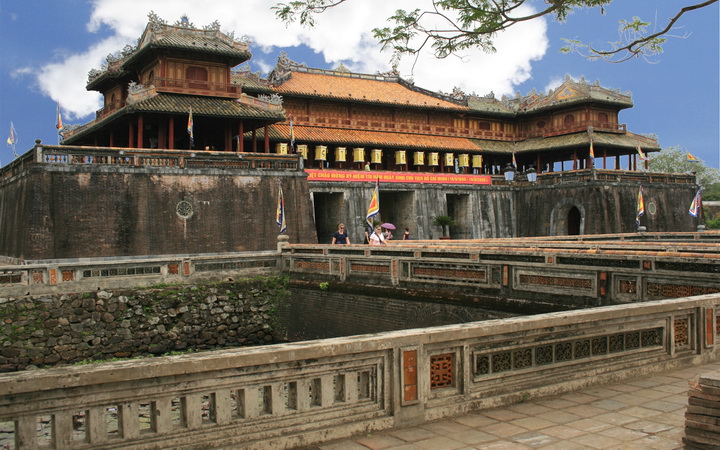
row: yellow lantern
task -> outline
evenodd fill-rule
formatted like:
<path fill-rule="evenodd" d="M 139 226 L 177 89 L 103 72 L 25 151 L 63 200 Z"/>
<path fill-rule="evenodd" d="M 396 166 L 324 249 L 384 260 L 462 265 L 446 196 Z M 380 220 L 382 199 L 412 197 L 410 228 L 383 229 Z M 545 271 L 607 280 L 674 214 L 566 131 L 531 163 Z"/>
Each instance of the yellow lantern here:
<path fill-rule="evenodd" d="M 327 158 L 327 147 L 322 145 L 319 145 L 315 147 L 315 160 L 318 161 L 325 161 Z"/>
<path fill-rule="evenodd" d="M 365 149 L 363 148 L 354 148 L 353 151 L 353 162 L 359 162 L 361 163 L 365 161 Z"/>
<path fill-rule="evenodd" d="M 335 158 L 336 162 L 346 162 L 347 158 L 347 151 L 346 147 L 337 147 L 335 150 Z"/>
<path fill-rule="evenodd" d="M 467 154 L 463 154 L 459 155 L 459 167 L 469 167 L 469 155 Z"/>
<path fill-rule="evenodd" d="M 395 152 L 395 163 L 398 165 L 405 164 L 407 163 L 406 156 L 406 151 L 404 150 L 400 150 Z"/>
<path fill-rule="evenodd" d="M 297 152 L 302 155 L 303 159 L 308 159 L 308 146 L 305 144 L 301 144 L 296 147 L 298 148 Z"/>
<path fill-rule="evenodd" d="M 482 167 L 483 159 L 482 155 L 473 155 L 472 158 L 472 167 L 475 168 L 480 168 Z"/>
<path fill-rule="evenodd" d="M 286 143 L 277 143 L 276 146 L 276 153 L 279 154 L 285 155 L 288 154 L 288 144 Z"/>
<path fill-rule="evenodd" d="M 425 154 L 424 152 L 416 151 L 413 156 L 414 165 L 419 166 L 424 165 Z"/>
<path fill-rule="evenodd" d="M 439 166 L 439 153 L 437 152 L 432 152 L 430 153 L 429 154 L 429 161 L 428 166 Z"/>
<path fill-rule="evenodd" d="M 378 164 L 382 162 L 382 150 L 380 149 L 373 149 L 371 152 L 371 163 L 375 163 Z"/>
<path fill-rule="evenodd" d="M 452 153 L 445 153 L 444 158 L 445 156 L 445 165 L 446 167 L 453 166 L 454 164 L 454 154 Z"/>

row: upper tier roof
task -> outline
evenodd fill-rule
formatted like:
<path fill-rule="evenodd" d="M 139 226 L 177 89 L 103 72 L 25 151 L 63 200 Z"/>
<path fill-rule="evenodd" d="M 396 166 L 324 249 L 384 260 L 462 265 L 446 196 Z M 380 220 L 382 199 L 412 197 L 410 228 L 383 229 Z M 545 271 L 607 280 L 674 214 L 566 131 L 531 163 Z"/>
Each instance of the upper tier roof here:
<path fill-rule="evenodd" d="M 220 31 L 219 25 L 212 25 L 203 29 L 194 28 L 190 23 L 182 20 L 174 25 L 168 25 L 157 19 L 151 18 L 138 42 L 137 47 L 127 46 L 116 55 L 110 55 L 107 59 L 107 66 L 102 70 L 91 70 L 88 76 L 87 89 L 96 89 L 105 79 L 121 77 L 125 74 L 149 52 L 164 49 L 214 57 L 223 59 L 231 66 L 235 66 L 251 58 L 251 54 L 248 44 L 244 42 L 240 42 Z"/>

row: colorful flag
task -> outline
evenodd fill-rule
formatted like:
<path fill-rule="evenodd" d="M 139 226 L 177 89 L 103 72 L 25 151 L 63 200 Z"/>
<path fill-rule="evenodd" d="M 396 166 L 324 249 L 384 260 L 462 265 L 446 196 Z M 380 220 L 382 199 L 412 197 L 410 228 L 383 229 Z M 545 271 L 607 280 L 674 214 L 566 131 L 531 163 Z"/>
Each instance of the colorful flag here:
<path fill-rule="evenodd" d="M 284 197 L 281 185 L 279 188 L 279 193 L 278 204 L 276 214 L 276 222 L 280 229 L 279 234 L 285 233 L 286 229 L 286 222 L 284 202 Z"/>
<path fill-rule="evenodd" d="M 687 153 L 687 161 L 694 162 L 698 162 L 701 161 L 694 156 L 688 152 Z"/>
<path fill-rule="evenodd" d="M 512 158 L 512 165 L 516 168 L 518 167 L 515 155 L 515 154 L 513 151 Z"/>
<path fill-rule="evenodd" d="M 700 214 L 702 202 L 701 195 L 702 188 L 699 188 L 690 206 L 689 213 L 690 215 L 694 217 L 698 217 Z"/>
<path fill-rule="evenodd" d="M 368 208 L 366 217 L 366 221 L 371 230 L 373 227 L 373 218 L 377 216 L 380 212 L 379 197 L 379 179 L 378 179 L 375 186 L 370 203 Z"/>
<path fill-rule="evenodd" d="M 638 146 L 637 149 L 640 161 L 641 160 L 643 160 L 646 161 L 650 159 L 645 155 L 640 146 Z"/>
<path fill-rule="evenodd" d="M 591 139 L 590 144 L 590 149 L 589 154 L 590 158 L 595 159 L 594 148 L 593 142 Z"/>
<path fill-rule="evenodd" d="M 190 108 L 189 116 L 188 121 L 187 127 L 187 131 L 189 135 L 190 141 L 190 147 L 192 148 L 194 145 L 194 133 L 193 131 L 194 125 L 193 121 L 192 108 Z"/>
<path fill-rule="evenodd" d="M 290 153 L 294 153 L 295 151 L 295 139 L 293 127 L 292 114 L 290 117 Z"/>
<path fill-rule="evenodd" d="M 18 155 L 16 151 L 17 135 L 13 122 L 11 120 L 10 125 L 10 127 L 9 136 L 7 140 L 7 145 L 11 147 L 12 147 L 14 156 L 18 158 Z"/>
<path fill-rule="evenodd" d="M 645 212 L 644 202 L 643 195 L 643 190 L 642 186 L 640 186 L 637 199 L 637 203 L 636 220 L 638 227 L 640 224 L 640 218 Z"/>
<path fill-rule="evenodd" d="M 62 135 L 64 127 L 63 125 L 60 108 L 59 103 L 57 103 L 56 122 L 56 127 L 58 131 L 58 134 Z"/>

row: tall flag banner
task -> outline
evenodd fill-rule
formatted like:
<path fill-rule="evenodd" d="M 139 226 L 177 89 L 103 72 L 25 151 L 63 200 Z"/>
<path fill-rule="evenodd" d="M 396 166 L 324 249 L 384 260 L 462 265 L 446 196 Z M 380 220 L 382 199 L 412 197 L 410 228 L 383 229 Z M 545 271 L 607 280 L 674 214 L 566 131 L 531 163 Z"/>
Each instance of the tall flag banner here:
<path fill-rule="evenodd" d="M 62 136 L 64 127 L 63 125 L 60 108 L 59 103 L 57 103 L 56 116 L 56 129 L 58 130 L 58 134 Z"/>
<path fill-rule="evenodd" d="M 294 153 L 295 151 L 295 139 L 293 127 L 293 121 L 292 114 L 289 119 L 290 119 L 290 153 Z"/>
<path fill-rule="evenodd" d="M 639 157 L 639 159 L 645 161 L 649 160 L 649 159 L 642 150 L 640 146 L 638 146 L 637 149 Z"/>
<path fill-rule="evenodd" d="M 687 161 L 694 162 L 699 162 L 700 160 L 698 159 L 689 152 L 687 152 Z"/>
<path fill-rule="evenodd" d="M 636 221 L 638 226 L 640 225 L 640 217 L 645 214 L 645 209 L 643 195 L 643 190 L 642 186 L 640 186 L 637 199 Z"/>
<path fill-rule="evenodd" d="M 697 218 L 700 214 L 702 203 L 701 194 L 702 188 L 699 188 L 690 206 L 689 210 L 689 214 L 692 216 Z"/>
<path fill-rule="evenodd" d="M 193 132 L 194 126 L 192 111 L 192 108 L 190 108 L 188 122 L 187 127 L 187 131 L 189 135 L 190 143 L 190 144 L 191 149 L 194 145 L 194 130 Z"/>
<path fill-rule="evenodd" d="M 367 212 L 366 217 L 366 221 L 371 230 L 373 227 L 373 218 L 377 216 L 380 212 L 379 197 L 379 179 L 378 179 L 375 186 L 369 206 Z"/>
<path fill-rule="evenodd" d="M 16 150 L 17 137 L 17 133 L 13 123 L 11 120 L 10 125 L 10 127 L 9 136 L 7 140 L 7 145 L 11 147 L 12 147 L 14 156 L 18 157 Z"/>
<path fill-rule="evenodd" d="M 594 141 L 590 140 L 590 149 L 589 154 L 590 158 L 595 159 L 594 147 L 593 142 Z"/>
<path fill-rule="evenodd" d="M 278 204 L 276 214 L 276 222 L 280 229 L 279 234 L 285 233 L 286 229 L 286 221 L 284 201 L 284 197 L 282 188 L 280 185 L 279 190 Z"/>
<path fill-rule="evenodd" d="M 515 155 L 515 154 L 513 151 L 512 158 L 512 165 L 516 168 L 518 167 Z"/>

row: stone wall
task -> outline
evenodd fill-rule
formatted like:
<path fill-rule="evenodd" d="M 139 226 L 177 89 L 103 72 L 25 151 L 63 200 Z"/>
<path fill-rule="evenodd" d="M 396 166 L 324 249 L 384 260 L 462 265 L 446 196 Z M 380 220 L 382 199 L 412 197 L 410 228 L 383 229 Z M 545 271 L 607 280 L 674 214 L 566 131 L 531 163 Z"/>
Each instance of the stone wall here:
<path fill-rule="evenodd" d="M 257 278 L 233 282 L 107 291 L 76 294 L 62 294 L 34 297 L 0 298 L 0 315 L 3 321 L 0 331 L 0 371 L 4 372 L 25 369 L 29 366 L 39 366 L 74 363 L 85 360 L 101 360 L 165 354 L 169 352 L 266 344 L 281 341 L 283 334 L 274 319 L 277 302 L 287 294 L 282 278 Z"/>
<path fill-rule="evenodd" d="M 291 286 L 292 301 L 282 302 L 278 310 L 278 318 L 285 328 L 289 341 L 329 338 L 453 324 L 510 317 L 519 315 L 475 307 L 389 298 L 378 295 L 365 295 L 341 291 L 332 285 L 324 289 L 313 289 Z"/>
<path fill-rule="evenodd" d="M 277 244 L 278 227 L 275 222 L 278 197 L 278 187 L 281 183 L 284 191 L 288 235 L 292 243 L 317 243 L 306 174 L 300 171 L 159 167 L 128 167 L 37 164 L 12 177 L 0 181 L 0 255 L 27 260 L 62 259 L 67 258 L 241 252 L 275 249 Z"/>
<path fill-rule="evenodd" d="M 559 177 L 554 183 L 542 184 L 455 185 L 380 183 L 380 213 L 382 222 L 390 222 L 397 226 L 396 239 L 401 239 L 403 228 L 409 227 L 412 239 L 438 239 L 442 234 L 440 227 L 433 225 L 433 217 L 441 215 L 450 215 L 458 225 L 450 228 L 450 236 L 454 239 L 479 239 L 584 234 L 632 233 L 637 230 L 636 221 L 637 196 L 641 184 L 644 190 L 645 215 L 641 217 L 641 223 L 648 231 L 679 232 L 695 231 L 698 223 L 687 211 L 698 187 L 692 184 L 652 182 L 648 174 L 634 174 L 634 178 L 617 176 L 611 180 L 592 179 L 592 173 L 588 170 L 585 178 L 576 177 L 565 181 Z M 319 243 L 330 243 L 332 234 L 340 221 L 346 224 L 353 243 L 363 243 L 366 213 L 375 183 L 313 182 L 308 183 L 314 200 Z M 576 232 L 571 232 L 570 217 L 574 212 L 577 216 Z"/>

